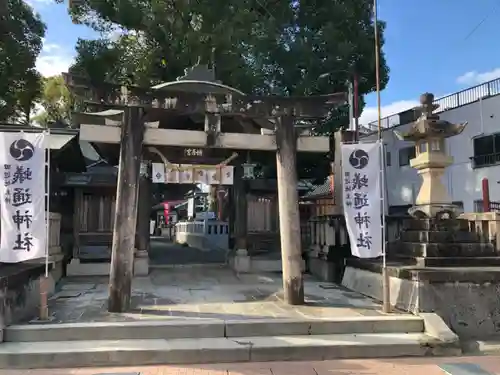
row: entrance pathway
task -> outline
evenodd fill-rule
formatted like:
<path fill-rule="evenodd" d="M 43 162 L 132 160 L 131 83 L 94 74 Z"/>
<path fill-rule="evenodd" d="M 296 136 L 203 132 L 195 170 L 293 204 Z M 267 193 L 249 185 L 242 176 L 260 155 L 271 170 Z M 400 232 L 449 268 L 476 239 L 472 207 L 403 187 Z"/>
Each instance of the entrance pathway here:
<path fill-rule="evenodd" d="M 132 311 L 122 314 L 107 313 L 108 279 L 103 277 L 80 278 L 66 278 L 59 286 L 59 290 L 49 301 L 50 312 L 54 318 L 53 323 L 67 322 L 118 321 L 169 319 L 195 319 L 230 320 L 299 318 L 310 319 L 349 316 L 376 316 L 381 314 L 379 304 L 370 299 L 332 284 L 318 281 L 305 275 L 305 284 L 306 306 L 289 306 L 281 301 L 282 282 L 280 274 L 252 274 L 236 275 L 229 269 L 224 266 L 204 266 L 202 267 L 185 267 L 153 270 L 148 277 L 136 278 L 133 282 Z"/>
<path fill-rule="evenodd" d="M 70 369 L 30 370 L 0 370 L 0 375 L 107 375 L 423 375 L 500 375 L 500 357 L 466 357 L 458 358 L 451 358 L 384 359 L 366 360 L 333 360 L 317 362 L 278 362 L 208 365 L 184 366 L 156 366 L 129 368 L 92 368 Z M 444 366 L 448 364 L 461 364 L 469 364 L 461 367 L 467 372 L 445 372 L 442 368 L 461 370 L 460 366 Z"/>
<path fill-rule="evenodd" d="M 224 264 L 226 261 L 226 251 L 221 249 L 207 250 L 202 250 L 195 248 L 181 245 L 174 243 L 163 237 L 151 237 L 149 255 L 150 261 L 150 265 L 154 267 L 159 266 L 185 265 L 194 264 Z"/>

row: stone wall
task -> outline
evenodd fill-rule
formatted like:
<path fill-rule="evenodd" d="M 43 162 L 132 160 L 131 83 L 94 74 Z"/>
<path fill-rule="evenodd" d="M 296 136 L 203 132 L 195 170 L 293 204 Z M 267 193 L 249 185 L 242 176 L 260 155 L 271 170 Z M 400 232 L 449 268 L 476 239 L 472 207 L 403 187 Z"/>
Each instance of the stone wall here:
<path fill-rule="evenodd" d="M 486 338 L 489 336 L 494 336 L 500 334 L 500 301 L 499 297 L 500 287 L 500 282 L 480 282 L 467 282 L 423 283 L 420 287 L 420 294 L 419 311 L 424 312 L 435 312 L 443 318 L 450 328 L 462 338 Z"/>
<path fill-rule="evenodd" d="M 399 309 L 416 314 L 429 312 L 437 313 L 454 332 L 459 335 L 461 339 L 481 339 L 500 335 L 500 270 L 443 268 L 434 270 L 410 270 L 402 268 L 389 267 L 388 271 L 390 275 L 390 293 L 391 305 Z M 382 280 L 380 264 L 358 261 L 350 261 L 345 271 L 342 284 L 346 288 L 353 290 L 380 301 L 382 300 Z"/>
<path fill-rule="evenodd" d="M 45 265 L 33 264 L 19 263 L 17 264 L 0 264 L 0 331 L 1 341 L 3 341 L 3 331 L 5 327 L 11 324 L 37 316 L 40 303 L 39 277 L 44 275 Z"/>

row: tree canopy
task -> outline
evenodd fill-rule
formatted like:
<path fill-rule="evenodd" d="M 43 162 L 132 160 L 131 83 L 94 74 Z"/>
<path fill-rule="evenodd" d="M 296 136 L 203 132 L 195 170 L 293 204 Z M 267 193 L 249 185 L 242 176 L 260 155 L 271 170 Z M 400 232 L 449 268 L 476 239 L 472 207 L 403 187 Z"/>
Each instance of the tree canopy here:
<path fill-rule="evenodd" d="M 51 127 L 54 123 L 70 125 L 71 113 L 73 109 L 74 100 L 68 89 L 62 76 L 61 75 L 45 78 L 42 81 L 43 84 L 39 101 L 39 103 L 44 110 L 32 119 L 40 125 L 46 127 Z"/>
<path fill-rule="evenodd" d="M 35 68 L 36 59 L 41 50 L 45 33 L 45 25 L 41 20 L 39 15 L 34 13 L 33 9 L 22 0 L 2 0 L 0 6 L 0 121 L 5 121 L 23 114 L 29 118 L 29 110 L 33 105 L 34 101 L 40 94 L 40 77 Z"/>
<path fill-rule="evenodd" d="M 174 80 L 183 75 L 184 69 L 199 63 L 211 65 L 215 68 L 217 79 L 248 94 L 309 95 L 346 91 L 346 82 L 356 73 L 359 80 L 360 108 L 363 106 L 362 96 L 375 90 L 375 48 L 372 0 L 298 0 L 293 2 L 280 0 L 184 0 L 73 0 L 69 8 L 74 22 L 86 24 L 104 33 L 117 28 L 123 32 L 118 38 L 78 42 L 76 63 L 70 70 L 84 74 L 98 82 L 104 80 L 145 85 Z M 348 109 L 344 108 L 332 109 L 331 115 L 314 131 L 329 134 L 348 121 Z M 304 158 L 306 174 L 318 175 L 318 167 L 325 174 L 329 167 L 327 158 L 320 156 L 316 163 Z M 382 52 L 380 59 L 380 77 L 382 90 L 388 82 L 389 70 Z M 380 46 L 384 43 L 384 22 L 379 22 Z"/>
<path fill-rule="evenodd" d="M 374 36 L 371 0 L 301 0 L 294 2 L 275 0 L 234 0 L 229 3 L 224 0 L 171 1 L 167 0 L 74 0 L 70 9 L 75 22 L 85 23 L 101 31 L 111 30 L 114 26 L 133 33 L 113 41 L 79 41 L 79 58 L 92 53 L 96 60 L 108 58 L 112 49 L 113 59 L 121 60 L 120 67 L 108 65 L 106 74 L 121 79 L 126 77 L 138 83 L 145 81 L 155 82 L 173 80 L 183 74 L 184 69 L 198 62 L 215 65 L 218 79 L 247 93 L 271 93 L 287 95 L 306 95 L 339 91 L 345 91 L 345 83 L 354 71 L 360 76 L 359 91 L 361 95 L 375 91 Z M 381 60 L 381 88 L 388 82 L 388 70 L 382 53 Z M 379 21 L 381 45 L 383 41 L 384 23 Z"/>

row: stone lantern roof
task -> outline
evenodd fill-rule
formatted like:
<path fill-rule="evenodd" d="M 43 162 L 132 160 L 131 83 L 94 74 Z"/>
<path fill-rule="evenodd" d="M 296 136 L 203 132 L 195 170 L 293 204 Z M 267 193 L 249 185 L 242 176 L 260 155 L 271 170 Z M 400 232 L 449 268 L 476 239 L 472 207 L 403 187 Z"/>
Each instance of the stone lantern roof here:
<path fill-rule="evenodd" d="M 421 107 L 418 109 L 421 113 L 420 117 L 415 121 L 408 132 L 402 135 L 405 141 L 417 141 L 422 139 L 435 138 L 445 138 L 460 134 L 466 126 L 467 122 L 460 124 L 454 124 L 445 120 L 441 120 L 438 114 L 432 114 L 440 106 L 433 103 L 434 99 L 434 95 L 430 93 L 425 93 L 420 96 Z"/>

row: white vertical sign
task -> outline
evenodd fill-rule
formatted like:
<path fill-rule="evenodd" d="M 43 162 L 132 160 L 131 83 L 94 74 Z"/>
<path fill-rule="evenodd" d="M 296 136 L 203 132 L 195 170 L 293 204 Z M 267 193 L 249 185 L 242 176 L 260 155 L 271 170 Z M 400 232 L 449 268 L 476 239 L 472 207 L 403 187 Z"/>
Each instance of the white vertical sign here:
<path fill-rule="evenodd" d="M 341 144 L 343 184 L 343 201 L 344 213 L 351 246 L 351 254 L 360 258 L 374 258 L 383 255 L 382 232 L 381 188 L 380 173 L 381 168 L 380 151 L 381 144 L 377 142 L 369 144 Z"/>
<path fill-rule="evenodd" d="M 0 183 L 0 218 L 1 222 L 0 251 L 0 262 L 13 263 L 34 259 L 46 257 L 47 228 L 45 220 L 46 214 L 45 200 L 46 178 L 45 164 L 46 160 L 46 138 L 44 133 L 0 133 L 0 168 L 2 169 Z"/>
<path fill-rule="evenodd" d="M 165 183 L 165 167 L 163 163 L 152 163 L 152 183 Z"/>
<path fill-rule="evenodd" d="M 195 199 L 193 198 L 188 198 L 188 204 L 187 211 L 188 217 L 189 217 L 193 218 L 195 215 Z"/>

